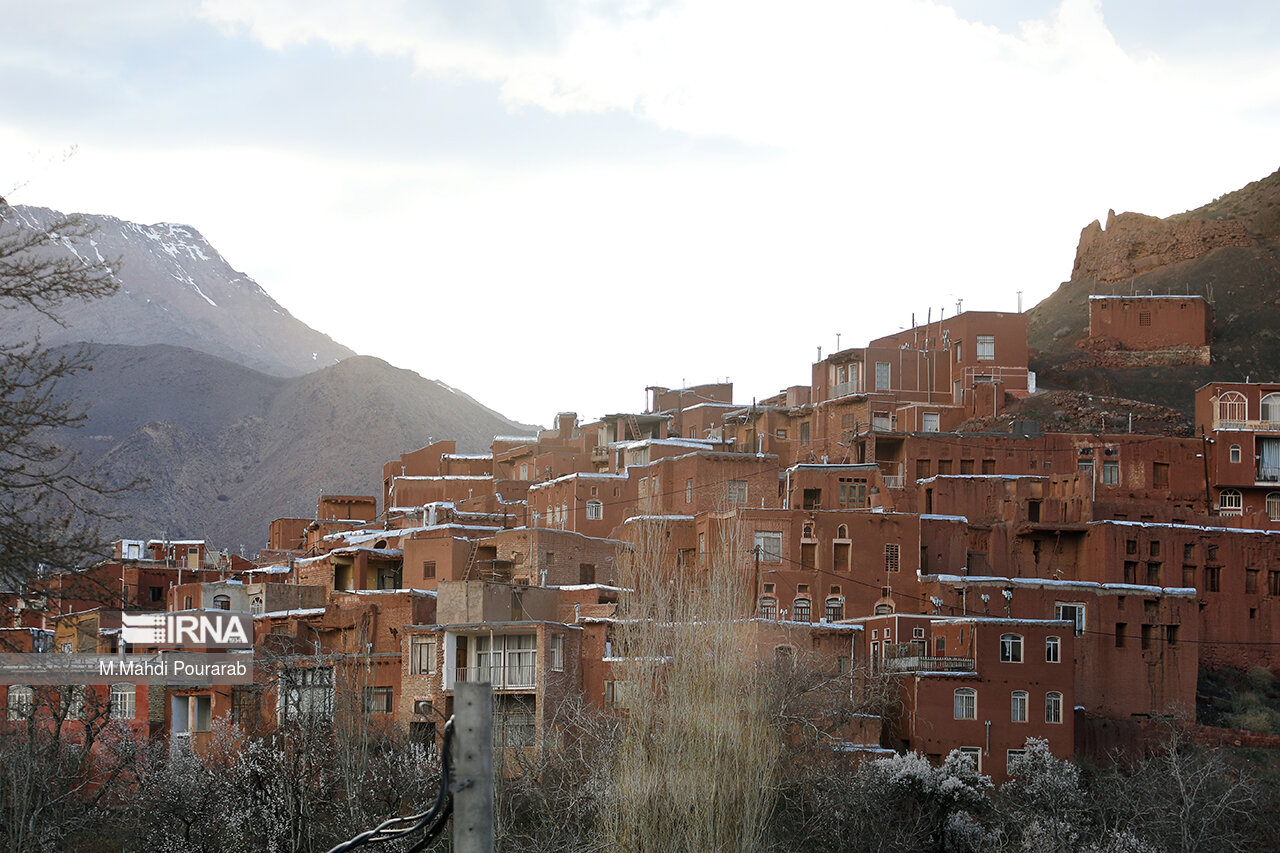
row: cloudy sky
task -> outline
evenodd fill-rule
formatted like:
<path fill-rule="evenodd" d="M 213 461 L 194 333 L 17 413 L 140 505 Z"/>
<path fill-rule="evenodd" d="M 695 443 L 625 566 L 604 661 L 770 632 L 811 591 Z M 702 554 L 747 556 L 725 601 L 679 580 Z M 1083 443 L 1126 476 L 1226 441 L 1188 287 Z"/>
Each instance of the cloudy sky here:
<path fill-rule="evenodd" d="M 515 419 L 548 424 L 559 409 L 589 417 L 644 407 L 644 387 L 733 379 L 740 402 L 806 382 L 818 347 L 853 346 L 945 309 L 1012 310 L 1044 299 L 1069 273 L 1080 229 L 1112 208 L 1164 216 L 1197 206 L 1280 168 L 1280 19 L 1271 2 L 1180 0 L 795 0 L 444 0 L 176 0 L 0 2 L 0 156 L 7 168 L 0 181 L 12 202 L 192 225 L 300 319 L 353 348 L 456 386 Z"/>

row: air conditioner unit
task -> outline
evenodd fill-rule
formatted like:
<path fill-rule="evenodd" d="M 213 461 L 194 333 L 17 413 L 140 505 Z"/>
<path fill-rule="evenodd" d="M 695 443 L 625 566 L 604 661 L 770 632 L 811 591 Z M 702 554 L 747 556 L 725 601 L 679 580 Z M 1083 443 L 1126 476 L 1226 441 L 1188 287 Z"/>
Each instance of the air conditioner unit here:
<path fill-rule="evenodd" d="M 413 713 L 416 715 L 427 716 L 432 713 L 432 704 L 430 699 L 415 699 L 413 705 Z"/>

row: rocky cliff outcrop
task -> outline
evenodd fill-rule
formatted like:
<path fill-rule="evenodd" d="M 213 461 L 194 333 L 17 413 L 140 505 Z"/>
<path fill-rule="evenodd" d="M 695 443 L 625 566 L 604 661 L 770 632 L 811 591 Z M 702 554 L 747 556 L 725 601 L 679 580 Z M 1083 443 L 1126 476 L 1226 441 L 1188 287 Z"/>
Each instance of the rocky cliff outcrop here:
<path fill-rule="evenodd" d="M 1087 279 L 1106 284 L 1124 281 L 1159 268 L 1199 258 L 1218 248 L 1230 247 L 1251 248 L 1258 242 L 1250 233 L 1245 222 L 1238 220 L 1211 221 L 1203 219 L 1167 220 L 1136 213 L 1117 214 L 1112 210 L 1108 214 L 1105 230 L 1096 219 L 1082 230 L 1072 273 L 1072 281 Z"/>

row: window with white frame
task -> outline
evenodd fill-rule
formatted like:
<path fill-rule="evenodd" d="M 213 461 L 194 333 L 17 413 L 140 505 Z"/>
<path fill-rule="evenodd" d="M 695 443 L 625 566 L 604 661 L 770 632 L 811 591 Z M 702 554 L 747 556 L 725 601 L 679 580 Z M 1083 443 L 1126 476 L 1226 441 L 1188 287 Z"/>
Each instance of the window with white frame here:
<path fill-rule="evenodd" d="M 1233 489 L 1225 489 L 1220 493 L 1219 506 L 1220 512 L 1227 514 L 1239 514 L 1242 509 L 1242 494 L 1239 490 Z"/>
<path fill-rule="evenodd" d="M 780 562 L 782 558 L 782 533 L 775 531 L 755 531 L 754 536 L 755 552 L 761 562 L 768 562 L 773 563 Z"/>
<path fill-rule="evenodd" d="M 279 696 L 279 708 L 282 718 L 304 717 L 332 718 L 334 701 L 333 667 L 304 667 L 300 668 L 286 668 L 280 677 Z"/>
<path fill-rule="evenodd" d="M 1013 691 L 1011 694 L 1011 721 L 1017 723 L 1023 723 L 1027 722 L 1028 707 L 1028 693 L 1025 691 Z"/>
<path fill-rule="evenodd" d="M 687 479 L 685 486 L 685 503 L 688 504 L 693 502 L 694 483 L 693 479 Z"/>
<path fill-rule="evenodd" d="M 1005 633 L 1000 638 L 1000 662 L 1021 663 L 1023 659 L 1023 636 L 1013 633 Z"/>
<path fill-rule="evenodd" d="M 1260 419 L 1269 424 L 1276 424 L 1280 423 L 1280 393 L 1271 393 L 1262 397 L 1260 404 Z"/>
<path fill-rule="evenodd" d="M 1232 463 L 1237 463 L 1241 462 L 1242 456 L 1240 445 L 1231 445 L 1229 449 L 1229 461 Z"/>
<path fill-rule="evenodd" d="M 995 339 L 993 335 L 978 335 L 976 338 L 976 358 L 979 360 L 995 360 Z"/>
<path fill-rule="evenodd" d="M 891 364 L 888 362 L 875 362 L 875 390 L 880 391 L 890 390 L 891 386 Z"/>
<path fill-rule="evenodd" d="M 110 715 L 111 719 L 131 719 L 135 716 L 136 706 L 136 686 L 132 683 L 113 683 L 110 688 L 109 703 Z"/>
<path fill-rule="evenodd" d="M 1104 460 L 1102 471 L 1102 481 L 1104 485 L 1118 485 L 1120 482 L 1119 464 L 1118 460 Z"/>
<path fill-rule="evenodd" d="M 1006 771 L 1009 775 L 1013 775 L 1018 765 L 1021 761 L 1025 754 L 1025 749 L 1020 748 L 1018 749 L 1011 749 L 1007 750 L 1006 765 Z"/>
<path fill-rule="evenodd" d="M 1061 642 L 1059 636 L 1050 636 L 1045 638 L 1045 662 L 1060 663 L 1060 646 Z"/>
<path fill-rule="evenodd" d="M 926 412 L 922 414 L 922 426 L 921 428 L 923 432 L 940 432 L 940 418 L 939 413 L 933 412 Z"/>
<path fill-rule="evenodd" d="M 1062 721 L 1062 713 L 1063 697 L 1061 692 L 1046 692 L 1045 709 L 1045 722 L 1052 724 L 1060 724 Z"/>
<path fill-rule="evenodd" d="M 769 597 L 760 598 L 759 605 L 759 614 L 762 619 L 776 619 L 777 615 L 777 603 L 776 599 Z"/>
<path fill-rule="evenodd" d="M 730 480 L 727 484 L 727 500 L 730 505 L 742 505 L 747 503 L 748 497 L 747 481 L 743 480 Z"/>
<path fill-rule="evenodd" d="M 1269 517 L 1272 521 L 1280 520 L 1280 492 L 1273 492 L 1267 494 L 1265 501 L 1266 510 Z"/>
<path fill-rule="evenodd" d="M 831 597 L 826 600 L 825 607 L 825 617 L 828 622 L 838 622 L 844 618 L 844 599 L 840 597 Z"/>
<path fill-rule="evenodd" d="M 1241 392 L 1229 391 L 1220 395 L 1217 402 L 1218 419 L 1222 427 L 1241 427 L 1247 419 L 1247 400 Z"/>
<path fill-rule="evenodd" d="M 1085 605 L 1081 603 L 1071 603 L 1055 602 L 1054 620 L 1072 621 L 1076 637 L 1083 635 L 1085 627 Z"/>
<path fill-rule="evenodd" d="M 977 692 L 975 688 L 955 688 L 953 696 L 953 714 L 955 719 L 977 719 L 976 702 Z"/>
<path fill-rule="evenodd" d="M 555 671 L 563 671 L 564 667 L 564 640 L 565 638 L 563 634 L 552 634 L 550 641 L 550 668 Z"/>
<path fill-rule="evenodd" d="M 598 500 L 588 500 L 586 504 L 586 518 L 589 520 L 601 520 L 603 517 L 603 503 Z"/>
<path fill-rule="evenodd" d="M 13 720 L 22 719 L 30 715 L 34 707 L 34 692 L 32 687 L 27 685 L 10 685 L 7 691 L 7 705 L 8 719 Z"/>
<path fill-rule="evenodd" d="M 811 622 L 811 604 L 809 599 L 798 598 L 793 601 L 792 620 L 798 622 Z"/>
<path fill-rule="evenodd" d="M 411 638 L 410 674 L 424 674 L 428 675 L 436 673 L 436 636 L 429 636 L 416 635 Z"/>
<path fill-rule="evenodd" d="M 961 746 L 956 749 L 961 755 L 969 759 L 972 763 L 973 769 L 980 774 L 982 770 L 982 748 L 975 746 Z"/>

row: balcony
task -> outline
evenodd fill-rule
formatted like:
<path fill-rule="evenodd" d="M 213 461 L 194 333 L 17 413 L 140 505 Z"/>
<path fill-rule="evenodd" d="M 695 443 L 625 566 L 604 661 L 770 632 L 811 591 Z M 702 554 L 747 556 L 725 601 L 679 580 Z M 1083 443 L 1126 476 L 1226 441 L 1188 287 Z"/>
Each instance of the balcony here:
<path fill-rule="evenodd" d="M 831 391 L 830 398 L 834 399 L 849 395 L 861 393 L 857 381 L 847 381 L 845 382 L 836 383 L 831 386 Z"/>
<path fill-rule="evenodd" d="M 1255 482 L 1259 484 L 1270 484 L 1280 482 L 1280 466 L 1268 465 L 1259 465 L 1256 474 L 1257 478 Z"/>
<path fill-rule="evenodd" d="M 973 672 L 975 663 L 972 657 L 937 656 L 910 654 L 912 655 L 892 656 L 883 660 L 883 669 L 888 672 Z"/>
<path fill-rule="evenodd" d="M 489 666 L 465 667 L 457 667 L 455 671 L 455 683 L 464 682 L 489 682 L 495 690 L 528 690 L 536 688 L 536 661 L 518 663 L 509 661 L 505 666 L 500 664 Z"/>
<path fill-rule="evenodd" d="M 592 463 L 601 464 L 608 462 L 609 458 L 609 450 L 607 446 L 596 446 L 592 449 L 591 458 Z"/>
<path fill-rule="evenodd" d="M 1268 420 L 1248 420 L 1224 419 L 1215 415 L 1212 421 L 1212 429 L 1217 430 L 1267 432 L 1280 433 L 1280 421 Z"/>

